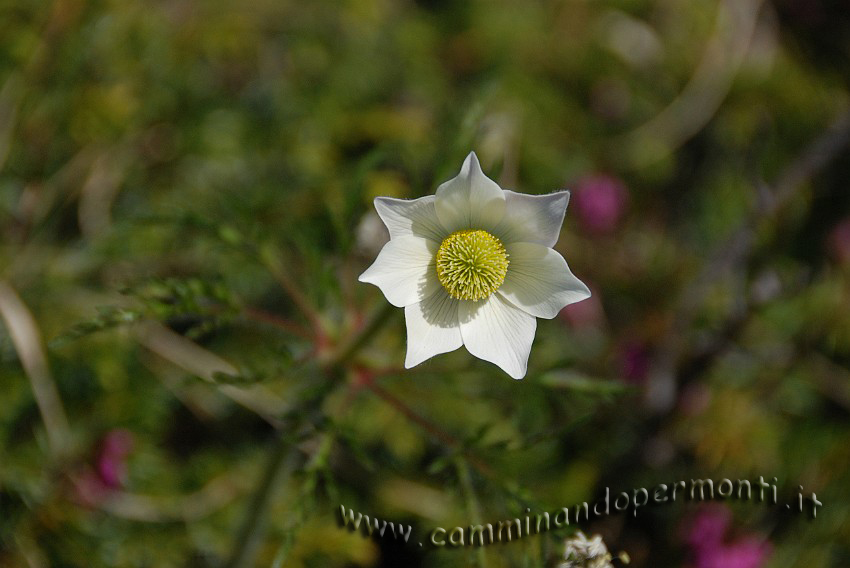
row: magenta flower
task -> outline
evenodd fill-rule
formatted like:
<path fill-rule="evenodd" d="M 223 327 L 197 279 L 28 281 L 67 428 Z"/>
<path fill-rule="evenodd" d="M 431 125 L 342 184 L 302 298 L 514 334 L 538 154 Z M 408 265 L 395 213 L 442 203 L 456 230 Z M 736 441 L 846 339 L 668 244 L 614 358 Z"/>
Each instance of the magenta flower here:
<path fill-rule="evenodd" d="M 602 174 L 586 177 L 579 181 L 574 192 L 573 201 L 573 207 L 582 225 L 587 231 L 598 234 L 610 233 L 616 228 L 628 204 L 628 193 L 624 184 L 616 178 Z"/>
<path fill-rule="evenodd" d="M 695 562 L 695 568 L 760 568 L 771 554 L 771 547 L 769 543 L 753 536 L 746 536 L 731 542 L 725 540 L 733 516 L 727 507 L 720 505 L 710 505 L 703 508 L 692 523 L 687 535 L 687 541 L 692 551 Z"/>
<path fill-rule="evenodd" d="M 620 361 L 620 370 L 624 379 L 629 383 L 638 384 L 643 382 L 647 377 L 649 373 L 650 363 L 650 354 L 648 349 L 645 345 L 635 342 L 626 342 L 620 349 L 619 355 Z"/>
<path fill-rule="evenodd" d="M 770 544 L 752 537 L 747 537 L 730 544 L 720 544 L 716 548 L 704 550 L 697 556 L 697 568 L 760 568 L 769 556 L 771 549 Z"/>
<path fill-rule="evenodd" d="M 127 476 L 127 467 L 126 460 L 133 448 L 133 436 L 129 431 L 121 429 L 115 429 L 106 434 L 100 444 L 92 466 L 87 467 L 80 473 L 73 478 L 74 491 L 76 500 L 87 507 L 94 507 L 109 497 L 112 492 L 123 487 Z"/>
<path fill-rule="evenodd" d="M 133 447 L 133 438 L 130 432 L 121 429 L 117 429 L 109 432 L 105 437 L 101 445 L 101 450 L 96 462 L 97 472 L 101 480 L 107 487 L 117 488 L 122 486 L 127 475 L 126 459 Z"/>
<path fill-rule="evenodd" d="M 721 543 L 731 522 L 732 516 L 731 512 L 727 507 L 719 505 L 709 505 L 702 508 L 693 521 L 687 535 L 687 542 L 697 552 L 707 549 L 715 548 Z"/>

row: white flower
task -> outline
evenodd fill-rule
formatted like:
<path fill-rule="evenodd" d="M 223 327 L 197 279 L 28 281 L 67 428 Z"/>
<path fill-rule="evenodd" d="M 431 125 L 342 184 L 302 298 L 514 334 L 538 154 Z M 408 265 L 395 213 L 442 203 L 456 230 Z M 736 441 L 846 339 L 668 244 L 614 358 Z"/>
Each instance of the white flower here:
<path fill-rule="evenodd" d="M 565 563 L 560 564 L 558 568 L 614 568 L 613 559 L 600 535 L 594 535 L 590 540 L 580 531 L 565 542 Z M 630 560 L 628 554 L 622 552 L 617 556 L 621 564 L 629 564 Z"/>
<path fill-rule="evenodd" d="M 457 176 L 439 186 L 435 195 L 409 200 L 380 197 L 375 199 L 375 208 L 390 232 L 390 239 L 371 266 L 358 279 L 376 285 L 393 305 L 404 308 L 407 328 L 407 351 L 405 367 L 410 368 L 438 354 L 452 351 L 464 345 L 472 355 L 496 364 L 516 380 L 524 377 L 538 317 L 552 319 L 564 306 L 590 297 L 590 290 L 572 274 L 564 258 L 552 249 L 557 240 L 569 198 L 567 190 L 537 197 L 502 189 L 483 173 L 476 155 L 470 152 Z"/>

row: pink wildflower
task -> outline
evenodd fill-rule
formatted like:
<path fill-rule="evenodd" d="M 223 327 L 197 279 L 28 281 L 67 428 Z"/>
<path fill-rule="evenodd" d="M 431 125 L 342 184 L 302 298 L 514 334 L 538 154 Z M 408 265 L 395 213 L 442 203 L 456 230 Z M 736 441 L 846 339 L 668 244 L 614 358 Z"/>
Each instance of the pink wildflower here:
<path fill-rule="evenodd" d="M 577 185 L 572 197 L 572 206 L 584 228 L 590 232 L 598 234 L 610 233 L 616 228 L 624 212 L 628 202 L 628 194 L 625 186 L 619 179 L 605 175 L 595 175 L 580 180 Z"/>

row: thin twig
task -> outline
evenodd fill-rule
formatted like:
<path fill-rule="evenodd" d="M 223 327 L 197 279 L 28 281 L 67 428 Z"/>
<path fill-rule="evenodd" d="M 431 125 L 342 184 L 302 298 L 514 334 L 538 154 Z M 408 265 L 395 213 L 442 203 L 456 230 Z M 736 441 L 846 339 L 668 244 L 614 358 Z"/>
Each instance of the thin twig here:
<path fill-rule="evenodd" d="M 311 304 L 295 283 L 291 278 L 289 272 L 282 266 L 280 258 L 277 252 L 270 247 L 261 247 L 257 252 L 260 259 L 291 300 L 295 305 L 309 321 L 315 334 L 319 335 L 323 333 L 323 327 L 319 313 Z"/>
<path fill-rule="evenodd" d="M 196 492 L 187 495 L 175 496 L 152 496 L 121 492 L 114 494 L 100 505 L 100 509 L 113 516 L 131 520 L 156 523 L 175 522 L 175 521 L 190 522 L 206 517 L 227 505 L 243 492 L 236 476 L 231 472 L 210 481 Z"/>
<path fill-rule="evenodd" d="M 399 399 L 378 385 L 373 382 L 369 382 L 366 387 L 411 421 L 417 424 L 437 440 L 457 451 L 462 451 L 469 463 L 482 473 L 489 477 L 494 477 L 495 473 L 490 466 L 465 450 L 462 443 L 450 434 L 417 413 Z"/>
<path fill-rule="evenodd" d="M 231 557 L 225 568 L 240 568 L 253 565 L 257 547 L 261 543 L 263 530 L 267 522 L 268 513 L 275 496 L 275 487 L 284 478 L 285 473 L 294 469 L 295 456 L 293 451 L 286 460 L 286 445 L 282 436 L 277 443 L 263 475 L 262 481 L 250 505 L 241 530 L 236 539 Z M 360 332 L 350 344 L 341 348 L 323 367 L 328 374 L 338 373 L 346 362 L 373 337 L 387 320 L 384 310 L 379 310 L 375 317 Z M 319 404 L 324 397 L 322 392 L 315 392 L 313 403 Z M 329 451 L 330 447 L 324 448 Z"/>
<path fill-rule="evenodd" d="M 240 370 L 224 359 L 181 335 L 158 323 L 147 322 L 135 328 L 138 341 L 148 349 L 177 366 L 194 375 L 214 383 L 217 374 L 238 375 Z M 279 416 L 283 414 L 288 407 L 285 401 L 264 385 L 256 384 L 244 389 L 227 383 L 217 386 L 220 392 L 242 406 L 256 413 L 275 428 L 280 426 Z"/>
<path fill-rule="evenodd" d="M 290 439 L 286 436 L 278 435 L 267 465 L 264 471 L 258 488 L 248 507 L 246 516 L 235 542 L 235 547 L 229 559 L 223 568 L 240 568 L 254 566 L 257 550 L 262 542 L 268 519 L 268 515 L 275 497 L 276 491 L 281 481 L 295 469 L 296 461 L 296 453 Z"/>
<path fill-rule="evenodd" d="M 299 337 L 303 339 L 310 339 L 311 335 L 308 331 L 298 324 L 278 315 L 269 313 L 255 308 L 243 308 L 244 315 L 248 318 L 255 321 L 271 325 L 280 329 L 288 333 Z"/>
<path fill-rule="evenodd" d="M 669 410 L 675 402 L 677 374 L 681 354 L 687 344 L 687 331 L 700 307 L 716 282 L 735 268 L 744 265 L 753 252 L 758 231 L 773 219 L 793 197 L 803 184 L 834 159 L 850 142 L 850 112 L 843 112 L 829 128 L 809 145 L 779 176 L 772 192 L 765 191 L 765 196 L 757 202 L 752 212 L 731 235 L 715 248 L 709 256 L 702 269 L 681 294 L 673 323 L 659 348 L 650 373 L 647 394 L 647 403 L 658 412 Z"/>
<path fill-rule="evenodd" d="M 351 341 L 340 348 L 335 355 L 332 356 L 326 365 L 328 369 L 340 368 L 351 359 L 361 348 L 365 346 L 390 318 L 395 310 L 391 304 L 387 303 L 378 308 L 369 321 Z"/>
<path fill-rule="evenodd" d="M 482 517 L 477 497 L 474 488 L 471 475 L 466 462 L 457 455 L 455 462 L 461 484 L 461 487 L 465 497 L 468 516 L 475 522 L 480 522 Z M 485 551 L 483 547 L 478 547 L 476 556 L 477 562 L 480 568 L 486 568 L 487 564 Z"/>
<path fill-rule="evenodd" d="M 29 379 L 33 394 L 44 423 L 51 452 L 54 458 L 61 458 L 69 453 L 70 431 L 68 420 L 49 367 L 43 344 L 36 321 L 13 287 L 5 281 L 0 280 L 0 316 L 4 321 L 26 375 Z"/>

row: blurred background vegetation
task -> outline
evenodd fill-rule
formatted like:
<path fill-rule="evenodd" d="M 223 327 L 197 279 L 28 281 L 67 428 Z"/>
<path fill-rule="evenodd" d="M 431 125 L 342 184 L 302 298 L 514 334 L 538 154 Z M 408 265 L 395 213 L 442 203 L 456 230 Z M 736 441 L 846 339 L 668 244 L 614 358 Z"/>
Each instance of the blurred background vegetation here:
<path fill-rule="evenodd" d="M 778 477 L 782 504 L 802 485 L 825 504 L 814 520 L 759 503 L 677 503 L 598 519 L 581 527 L 631 556 L 633 566 L 840 567 L 850 565 L 850 155 L 850 4 L 845 0 L 644 0 L 484 2 L 360 0 L 301 2 L 5 0 L 0 12 L 0 566 L 377 566 L 556 566 L 572 528 L 482 550 L 417 547 L 432 528 L 494 521 L 597 499 L 607 485 L 614 493 L 684 479 Z M 595 296 L 539 324 L 526 379 L 517 382 L 460 349 L 405 372 L 403 311 L 390 308 L 376 288 L 356 282 L 385 239 L 370 202 L 375 196 L 420 197 L 453 175 L 470 149 L 499 184 L 528 193 L 574 189 L 558 248 Z M 366 538 L 338 527 L 338 505 L 414 526 L 410 545 Z"/>

